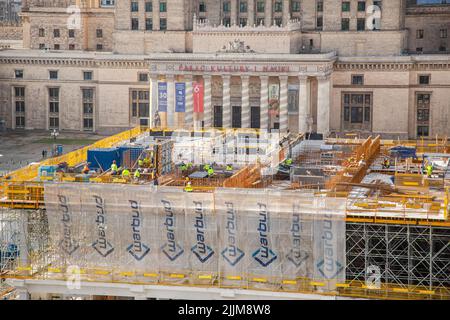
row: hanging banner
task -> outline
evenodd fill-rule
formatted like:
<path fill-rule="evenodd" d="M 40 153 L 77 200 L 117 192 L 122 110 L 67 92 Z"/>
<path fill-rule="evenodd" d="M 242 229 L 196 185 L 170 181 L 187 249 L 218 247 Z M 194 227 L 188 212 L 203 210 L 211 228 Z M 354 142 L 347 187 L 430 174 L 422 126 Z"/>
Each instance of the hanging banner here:
<path fill-rule="evenodd" d="M 204 110 L 204 90 L 203 83 L 199 82 L 194 82 L 193 87 L 193 92 L 194 98 L 193 96 L 194 104 L 194 112 L 202 113 Z"/>
<path fill-rule="evenodd" d="M 158 111 L 163 112 L 167 112 L 167 83 L 165 82 L 159 82 L 158 85 Z"/>
<path fill-rule="evenodd" d="M 175 84 L 176 96 L 176 101 L 175 112 L 185 112 L 185 83 L 177 83 Z"/>
<path fill-rule="evenodd" d="M 273 116 L 275 116 L 279 114 L 279 109 L 280 101 L 279 103 L 280 92 L 280 88 L 279 84 L 270 84 L 269 87 L 269 114 Z"/>
<path fill-rule="evenodd" d="M 298 87 L 297 85 L 290 85 L 292 84 L 288 85 L 288 113 L 290 114 L 294 114 L 298 113 L 299 103 L 298 98 L 299 100 Z"/>

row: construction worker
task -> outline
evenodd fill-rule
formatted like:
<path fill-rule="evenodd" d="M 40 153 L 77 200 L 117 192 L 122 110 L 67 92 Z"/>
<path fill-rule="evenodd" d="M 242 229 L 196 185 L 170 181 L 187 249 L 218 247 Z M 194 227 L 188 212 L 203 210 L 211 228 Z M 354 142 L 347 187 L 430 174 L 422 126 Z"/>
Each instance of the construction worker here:
<path fill-rule="evenodd" d="M 205 164 L 203 168 L 205 170 L 203 171 L 208 171 L 210 169 L 210 165 L 209 164 Z"/>
<path fill-rule="evenodd" d="M 149 166 L 150 168 L 150 160 L 147 156 L 145 159 L 144 157 L 143 163 L 144 167 L 148 168 Z"/>
<path fill-rule="evenodd" d="M 211 167 L 210 166 L 208 170 L 207 171 L 209 179 L 210 178 L 214 175 L 214 169 Z"/>
<path fill-rule="evenodd" d="M 112 175 L 116 175 L 118 172 L 118 167 L 116 163 L 116 160 L 113 160 L 113 163 L 111 165 L 111 173 Z"/>
<path fill-rule="evenodd" d="M 130 170 L 129 172 L 128 168 L 124 168 L 124 170 L 122 172 L 122 178 L 125 179 L 129 179 L 130 177 Z"/>
<path fill-rule="evenodd" d="M 144 162 L 140 157 L 138 160 L 138 168 L 142 168 L 144 164 Z"/>
<path fill-rule="evenodd" d="M 193 190 L 192 185 L 190 181 L 188 181 L 184 189 L 185 192 L 193 192 Z"/>
<path fill-rule="evenodd" d="M 134 178 L 135 180 L 139 180 L 139 179 L 141 175 L 139 167 L 136 171 L 135 169 Z"/>
<path fill-rule="evenodd" d="M 427 177 L 430 178 L 431 178 L 433 171 L 433 165 L 429 163 L 428 163 L 426 167 Z"/>
<path fill-rule="evenodd" d="M 86 163 L 83 168 L 82 171 L 83 174 L 88 174 L 90 170 L 88 166 L 88 163 Z"/>
<path fill-rule="evenodd" d="M 285 165 L 290 166 L 292 165 L 292 159 L 291 158 L 287 158 L 285 161 Z"/>
<path fill-rule="evenodd" d="M 233 171 L 233 168 L 231 164 L 227 164 L 226 169 L 226 171 Z"/>
<path fill-rule="evenodd" d="M 389 158 L 384 158 L 382 165 L 382 168 L 385 169 L 389 169 L 390 167 L 390 162 Z"/>

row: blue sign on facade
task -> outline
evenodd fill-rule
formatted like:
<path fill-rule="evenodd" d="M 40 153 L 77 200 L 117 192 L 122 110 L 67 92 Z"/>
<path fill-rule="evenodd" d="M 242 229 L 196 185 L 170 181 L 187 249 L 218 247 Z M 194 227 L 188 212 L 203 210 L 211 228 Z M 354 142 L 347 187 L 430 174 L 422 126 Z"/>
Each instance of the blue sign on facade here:
<path fill-rule="evenodd" d="M 163 112 L 167 112 L 167 83 L 165 82 L 159 82 L 158 85 L 158 111 Z"/>
<path fill-rule="evenodd" d="M 175 85 L 176 97 L 176 101 L 175 112 L 185 112 L 185 83 L 176 83 Z"/>

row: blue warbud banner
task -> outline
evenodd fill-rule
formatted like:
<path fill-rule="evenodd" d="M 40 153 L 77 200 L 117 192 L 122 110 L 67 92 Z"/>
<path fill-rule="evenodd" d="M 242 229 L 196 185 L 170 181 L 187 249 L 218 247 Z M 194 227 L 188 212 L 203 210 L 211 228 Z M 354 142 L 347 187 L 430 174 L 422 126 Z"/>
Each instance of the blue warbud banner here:
<path fill-rule="evenodd" d="M 175 112 L 185 112 L 185 83 L 176 83 L 175 85 L 176 97 Z"/>
<path fill-rule="evenodd" d="M 165 82 L 159 82 L 158 85 L 158 111 L 163 112 L 167 112 L 167 83 Z"/>

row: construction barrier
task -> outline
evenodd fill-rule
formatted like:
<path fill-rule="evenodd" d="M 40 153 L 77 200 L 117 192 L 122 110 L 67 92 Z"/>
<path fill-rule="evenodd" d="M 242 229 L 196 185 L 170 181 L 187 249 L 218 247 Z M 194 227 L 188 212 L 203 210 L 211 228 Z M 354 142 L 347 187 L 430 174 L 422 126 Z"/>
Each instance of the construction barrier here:
<path fill-rule="evenodd" d="M 309 196 L 288 192 L 279 193 L 262 190 L 234 189 L 218 189 L 213 193 L 194 194 L 182 192 L 179 188 L 124 185 L 120 186 L 83 184 L 45 184 L 45 199 L 51 245 L 54 251 L 51 267 L 64 273 L 69 267 L 84 270 L 86 278 L 106 281 L 123 281 L 132 279 L 136 281 L 184 284 L 210 284 L 217 282 L 224 286 L 277 290 L 283 288 L 297 290 L 301 283 L 300 279 L 313 279 L 321 284 L 319 292 L 336 291 L 336 284 L 345 280 L 345 199 L 333 198 L 315 199 Z"/>

